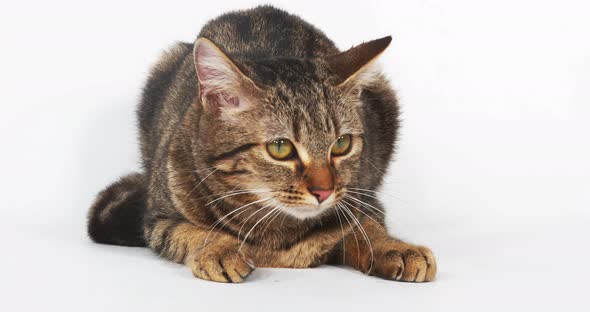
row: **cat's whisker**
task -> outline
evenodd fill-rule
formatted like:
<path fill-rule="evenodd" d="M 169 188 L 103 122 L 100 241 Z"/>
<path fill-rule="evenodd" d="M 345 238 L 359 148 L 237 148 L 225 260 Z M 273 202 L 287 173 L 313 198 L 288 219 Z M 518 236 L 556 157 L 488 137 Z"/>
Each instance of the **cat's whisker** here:
<path fill-rule="evenodd" d="M 238 243 L 240 240 L 241 234 L 244 227 L 247 223 L 249 219 L 250 219 L 259 212 L 272 205 L 273 204 L 272 202 L 265 205 L 258 209 L 254 212 L 247 218 L 241 222 L 242 224 L 242 225 L 239 230 L 237 235 Z"/>
<path fill-rule="evenodd" d="M 357 227 L 363 236 L 369 247 L 371 253 L 371 257 L 370 266 L 366 274 L 368 274 L 372 271 L 374 260 L 374 253 L 373 248 L 367 233 L 366 232 L 364 228 L 358 219 L 351 210 L 344 206 L 341 207 L 348 213 L 351 218 L 357 225 Z"/>
<path fill-rule="evenodd" d="M 351 193 L 360 195 L 365 196 L 376 199 L 380 199 L 377 196 L 371 195 L 368 194 L 355 191 L 353 191 L 349 189 L 349 190 L 345 191 L 348 193 Z"/>
<path fill-rule="evenodd" d="M 381 174 L 386 175 L 385 168 L 380 168 L 375 165 L 371 160 L 361 155 L 360 158 L 367 161 L 371 166 L 381 173 Z"/>
<path fill-rule="evenodd" d="M 187 195 L 185 199 L 188 199 L 193 192 L 207 179 L 214 173 L 219 169 L 217 168 L 211 172 L 197 184 Z"/>
<path fill-rule="evenodd" d="M 352 231 L 353 236 L 355 240 L 357 247 L 358 263 L 362 262 L 361 261 L 360 245 L 356 234 L 354 228 L 356 227 L 354 226 L 353 226 L 346 215 L 346 214 L 343 209 L 343 205 L 341 203 L 337 203 L 336 206 L 338 209 L 342 211 L 342 215 L 350 227 Z"/>
<path fill-rule="evenodd" d="M 236 190 L 236 189 L 240 184 L 241 183 L 237 183 L 230 191 L 214 194 L 212 194 L 195 198 L 191 199 L 192 204 L 193 203 L 200 199 L 201 199 L 218 196 L 229 195 L 230 195 L 237 192 L 249 191 L 254 192 L 261 191 L 265 191 L 267 190 L 253 189 L 240 189 Z M 198 185 L 186 196 L 188 197 L 195 190 Z M 204 181 L 204 179 L 200 182 Z M 213 172 L 209 173 L 212 174 Z M 205 179 L 207 178 L 206 176 Z"/>
<path fill-rule="evenodd" d="M 382 210 L 376 207 L 354 197 L 349 195 L 345 195 L 345 198 L 347 198 L 359 203 L 364 206 L 372 209 L 384 215 L 385 215 L 385 212 Z"/>
<path fill-rule="evenodd" d="M 248 191 L 255 192 L 261 191 L 265 191 L 267 190 L 253 189 L 241 189 L 235 190 L 235 188 L 229 191 L 213 194 L 208 195 L 199 197 L 192 199 L 195 201 L 201 199 L 218 196 L 229 195 L 238 192 Z"/>
<path fill-rule="evenodd" d="M 344 229 L 340 215 L 339 208 L 335 209 L 336 215 L 338 219 L 341 228 L 342 236 L 342 253 L 343 257 L 342 259 L 342 263 L 345 264 L 346 256 L 345 237 L 344 233 Z"/>
<path fill-rule="evenodd" d="M 212 201 L 207 203 L 205 206 L 208 206 L 223 199 L 228 197 L 233 196 L 244 194 L 253 193 L 275 193 L 269 190 L 239 190 L 241 191 L 237 191 L 228 195 L 225 195 Z"/>
<path fill-rule="evenodd" d="M 375 218 L 378 220 L 383 220 L 383 218 L 381 217 L 385 216 L 378 213 L 371 208 L 364 205 L 360 203 L 354 202 L 350 202 L 342 198 L 341 202 L 345 205 L 349 207 L 353 207 L 360 210 L 366 214 L 364 215 L 371 216 L 373 217 L 371 218 Z M 367 210 L 363 210 L 362 208 L 367 208 Z"/>
<path fill-rule="evenodd" d="M 279 227 L 281 229 L 283 228 L 284 222 L 287 216 L 287 214 L 285 213 L 281 221 L 281 223 Z"/>
<path fill-rule="evenodd" d="M 216 232 L 217 233 L 218 233 L 229 223 L 233 220 L 240 216 L 248 211 L 248 209 L 241 209 L 243 210 L 237 213 L 232 217 L 224 222 L 222 226 L 220 226 Z M 237 225 L 242 224 L 243 221 L 242 221 Z M 262 209 L 258 209 L 257 212 L 261 210 Z M 239 241 L 239 236 L 238 238 L 238 243 Z"/>
<path fill-rule="evenodd" d="M 234 209 L 215 222 L 212 226 L 205 239 L 204 244 L 206 244 L 210 235 L 217 225 L 232 214 L 240 210 L 242 210 L 252 205 L 266 201 L 267 201 L 273 198 L 272 197 L 269 197 L 254 201 Z M 224 227 L 234 218 L 241 214 L 242 213 L 239 213 L 232 218 L 226 221 L 220 228 L 220 229 Z M 243 212 L 246 210 L 242 211 Z"/>
<path fill-rule="evenodd" d="M 269 220 L 266 224 L 266 225 L 263 229 L 260 236 L 262 240 L 263 236 L 264 238 L 264 233 L 265 233 L 267 229 L 277 217 L 281 215 L 281 211 L 279 208 L 271 219 L 270 217 Z M 285 206 L 281 204 L 280 207 Z"/>
<path fill-rule="evenodd" d="M 380 223 L 368 214 L 361 209 L 357 207 L 351 203 L 344 200 L 342 200 L 342 202 L 343 204 L 360 212 L 364 215 L 370 219 L 380 227 L 384 229 L 385 231 L 385 227 Z"/>
<path fill-rule="evenodd" d="M 244 244 L 245 243 L 246 243 L 249 236 L 251 234 L 258 224 L 259 224 L 270 215 L 282 207 L 282 205 L 279 205 L 277 206 L 269 211 L 269 212 L 257 221 L 252 227 L 249 232 L 248 231 L 238 249 L 238 252 L 239 254 Z"/>
<path fill-rule="evenodd" d="M 200 171 L 210 171 L 215 169 L 219 169 L 216 167 L 207 167 L 203 168 L 194 168 L 196 169 L 190 172 L 196 172 L 198 173 Z"/>
<path fill-rule="evenodd" d="M 354 188 L 348 187 L 349 190 L 361 191 L 369 193 L 384 195 L 399 201 L 403 203 L 407 204 L 407 202 L 391 194 L 386 193 L 379 191 L 366 189 L 360 188 Z"/>

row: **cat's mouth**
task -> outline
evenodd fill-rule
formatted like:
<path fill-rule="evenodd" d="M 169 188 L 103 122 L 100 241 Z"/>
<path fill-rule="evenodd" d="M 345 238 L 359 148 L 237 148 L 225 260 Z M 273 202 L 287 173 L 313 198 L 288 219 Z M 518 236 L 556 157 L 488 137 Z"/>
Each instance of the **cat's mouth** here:
<path fill-rule="evenodd" d="M 319 216 L 329 209 L 330 209 L 337 203 L 336 196 L 333 194 L 325 200 L 320 203 L 316 202 L 313 204 L 311 200 L 309 203 L 299 203 L 295 204 L 287 203 L 280 203 L 281 211 L 296 218 L 301 219 L 307 219 L 314 218 Z"/>

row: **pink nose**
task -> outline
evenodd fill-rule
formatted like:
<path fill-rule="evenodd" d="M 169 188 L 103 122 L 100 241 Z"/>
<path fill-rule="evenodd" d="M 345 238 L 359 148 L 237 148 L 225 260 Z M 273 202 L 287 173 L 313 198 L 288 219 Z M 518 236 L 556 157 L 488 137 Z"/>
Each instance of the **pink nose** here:
<path fill-rule="evenodd" d="M 316 190 L 310 189 L 310 192 L 315 196 L 316 196 L 319 202 L 320 203 L 321 203 L 327 199 L 333 192 L 335 190 L 331 189 L 330 190 L 314 189 Z"/>

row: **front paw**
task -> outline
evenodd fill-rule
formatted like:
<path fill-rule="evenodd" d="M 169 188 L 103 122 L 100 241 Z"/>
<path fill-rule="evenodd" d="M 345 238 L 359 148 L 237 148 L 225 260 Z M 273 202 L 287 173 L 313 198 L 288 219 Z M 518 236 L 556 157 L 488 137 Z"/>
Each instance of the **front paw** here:
<path fill-rule="evenodd" d="M 410 282 L 425 282 L 432 281 L 435 277 L 437 269 L 436 262 L 431 250 L 425 247 L 406 245 L 408 246 L 402 246 L 392 245 L 375 260 L 374 275 L 382 278 Z"/>
<path fill-rule="evenodd" d="M 254 269 L 254 262 L 246 255 L 241 254 L 236 250 L 227 248 L 210 246 L 205 248 L 199 252 L 189 264 L 194 276 L 206 280 L 228 283 L 241 283 Z"/>

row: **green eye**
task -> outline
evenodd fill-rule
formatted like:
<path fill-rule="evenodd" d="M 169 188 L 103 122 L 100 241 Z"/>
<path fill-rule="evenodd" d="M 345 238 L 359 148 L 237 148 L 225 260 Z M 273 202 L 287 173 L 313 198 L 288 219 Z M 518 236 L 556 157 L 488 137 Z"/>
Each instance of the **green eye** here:
<path fill-rule="evenodd" d="M 270 155 L 274 158 L 278 160 L 285 160 L 291 157 L 295 149 L 291 141 L 287 139 L 277 139 L 267 144 L 267 149 Z"/>
<path fill-rule="evenodd" d="M 341 156 L 347 154 L 350 150 L 352 140 L 351 135 L 347 134 L 340 136 L 334 143 L 332 147 L 331 152 L 332 156 Z"/>

